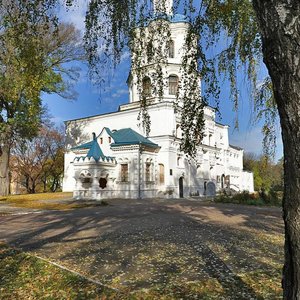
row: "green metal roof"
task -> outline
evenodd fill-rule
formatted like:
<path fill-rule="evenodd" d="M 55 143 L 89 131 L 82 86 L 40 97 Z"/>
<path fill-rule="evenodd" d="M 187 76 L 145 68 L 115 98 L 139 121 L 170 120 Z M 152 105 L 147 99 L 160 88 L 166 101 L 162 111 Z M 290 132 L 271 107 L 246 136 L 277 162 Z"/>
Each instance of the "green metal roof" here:
<path fill-rule="evenodd" d="M 78 146 L 71 149 L 71 150 L 90 149 L 85 157 L 84 156 L 76 157 L 77 160 L 81 158 L 94 158 L 94 160 L 98 162 L 100 158 L 103 160 L 109 161 L 113 161 L 115 157 L 105 156 L 98 143 L 96 137 L 94 140 Z"/>
<path fill-rule="evenodd" d="M 154 148 L 158 148 L 159 146 L 135 131 L 130 128 L 126 128 L 115 131 L 112 132 L 109 128 L 105 127 L 104 128 L 111 137 L 112 137 L 114 141 L 111 145 L 111 147 L 115 147 L 125 145 L 134 145 L 139 144 L 147 146 Z M 97 141 L 97 137 L 93 137 L 95 138 L 91 141 L 78 146 L 72 148 L 71 150 L 83 150 L 85 149 L 89 151 L 85 157 L 81 157 L 76 157 L 76 159 L 85 158 L 94 158 L 97 163 L 100 159 L 104 160 L 111 161 L 115 158 L 106 156 L 105 156 L 102 150 Z"/>
<path fill-rule="evenodd" d="M 125 145 L 132 145 L 139 144 L 146 145 L 152 147 L 158 148 L 159 146 L 143 136 L 132 129 L 130 128 L 125 128 L 110 133 L 111 137 L 114 139 L 114 143 L 111 144 L 112 147 L 120 146 Z"/>
<path fill-rule="evenodd" d="M 104 128 L 111 137 L 113 137 L 113 133 L 114 134 L 108 127 L 104 127 Z"/>
<path fill-rule="evenodd" d="M 95 140 L 94 139 L 91 147 L 88 153 L 87 152 L 87 157 L 90 158 L 92 157 L 96 160 L 94 161 L 99 161 L 100 157 L 103 159 L 105 158 L 105 157 L 96 139 Z"/>
<path fill-rule="evenodd" d="M 90 142 L 85 143 L 81 145 L 71 148 L 71 150 L 79 150 L 90 149 L 92 146 L 94 141 L 90 141 Z"/>

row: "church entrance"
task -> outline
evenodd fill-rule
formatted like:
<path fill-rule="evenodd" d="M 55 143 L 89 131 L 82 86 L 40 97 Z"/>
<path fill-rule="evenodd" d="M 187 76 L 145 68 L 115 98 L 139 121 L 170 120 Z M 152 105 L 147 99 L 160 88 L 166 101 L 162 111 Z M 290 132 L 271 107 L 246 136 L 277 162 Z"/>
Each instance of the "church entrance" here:
<path fill-rule="evenodd" d="M 183 177 L 180 177 L 179 180 L 179 194 L 180 198 L 183 198 Z"/>

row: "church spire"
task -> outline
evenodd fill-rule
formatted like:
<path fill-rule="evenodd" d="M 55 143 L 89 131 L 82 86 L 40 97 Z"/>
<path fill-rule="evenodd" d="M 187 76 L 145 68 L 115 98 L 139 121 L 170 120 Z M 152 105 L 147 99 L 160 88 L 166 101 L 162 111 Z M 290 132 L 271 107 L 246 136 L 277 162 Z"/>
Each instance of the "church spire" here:
<path fill-rule="evenodd" d="M 173 7 L 173 0 L 153 0 L 154 12 L 154 13 L 158 14 L 160 13 L 164 13 L 168 15 L 172 15 Z"/>

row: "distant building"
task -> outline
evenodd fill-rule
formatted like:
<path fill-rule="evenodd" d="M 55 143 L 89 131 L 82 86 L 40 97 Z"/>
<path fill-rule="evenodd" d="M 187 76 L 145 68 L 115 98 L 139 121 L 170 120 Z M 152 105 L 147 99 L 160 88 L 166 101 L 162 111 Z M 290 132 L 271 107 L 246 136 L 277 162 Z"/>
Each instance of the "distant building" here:
<path fill-rule="evenodd" d="M 253 192 L 253 173 L 243 171 L 243 149 L 229 144 L 228 135 L 228 126 L 220 124 L 215 121 L 215 110 L 209 106 L 205 107 L 205 136 L 202 142 L 198 147 L 196 159 L 189 159 L 179 149 L 181 137 L 180 120 L 180 111 L 174 112 L 174 102 L 176 98 L 178 83 L 181 78 L 180 69 L 182 61 L 182 48 L 188 29 L 189 24 L 183 15 L 172 15 L 172 1 L 168 0 L 166 7 L 170 22 L 171 40 L 169 47 L 167 63 L 163 72 L 169 85 L 165 87 L 162 99 L 152 94 L 151 83 L 151 75 L 143 78 L 143 93 L 146 93 L 149 103 L 148 112 L 151 118 L 151 130 L 148 139 L 138 125 L 137 118 L 140 108 L 140 98 L 137 80 L 134 75 L 130 75 L 128 81 L 130 98 L 128 104 L 121 105 L 117 112 L 72 120 L 66 122 L 66 129 L 68 144 L 68 150 L 65 156 L 65 165 L 63 191 L 73 191 L 75 198 L 91 198 L 96 199 L 121 197 L 122 198 L 181 197 L 213 195 L 221 189 L 245 190 Z M 146 75 L 154 71 L 153 64 L 145 62 L 143 66 Z M 159 1 L 154 1 L 154 8 L 159 12 Z M 156 20 L 154 18 L 146 27 L 155 25 Z"/>

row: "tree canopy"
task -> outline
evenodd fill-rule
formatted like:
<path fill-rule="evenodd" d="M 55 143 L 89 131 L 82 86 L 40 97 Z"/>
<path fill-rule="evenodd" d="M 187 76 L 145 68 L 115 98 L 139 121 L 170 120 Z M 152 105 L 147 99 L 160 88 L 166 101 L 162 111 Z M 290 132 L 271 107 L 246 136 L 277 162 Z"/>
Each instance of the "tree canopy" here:
<path fill-rule="evenodd" d="M 74 98 L 74 94 L 70 87 L 70 80 L 75 79 L 77 75 L 74 69 L 67 67 L 66 63 L 82 58 L 83 54 L 79 46 L 79 35 L 73 25 L 63 24 L 56 24 L 54 19 L 49 17 L 47 8 L 27 2 L 20 1 L 3 1 L 2 5 L 0 23 L 1 28 L 0 41 L 0 120 L 0 132 L 5 138 L 15 136 L 29 138 L 35 135 L 39 127 L 42 110 L 41 92 L 56 93 L 68 98 Z"/>
<path fill-rule="evenodd" d="M 38 135 L 30 140 L 22 140 L 15 142 L 12 152 L 12 156 L 10 162 L 10 170 L 14 179 L 18 185 L 20 185 L 24 187 L 28 193 L 34 193 L 38 191 L 42 191 L 45 192 L 49 190 L 53 192 L 60 188 L 63 171 L 64 137 L 62 130 L 56 129 L 54 125 L 51 122 L 48 126 L 44 126 L 39 130 Z"/>
<path fill-rule="evenodd" d="M 35 1 L 10 0 L 1 0 L 0 13 L 0 157 L 0 194 L 8 194 L 9 178 L 8 168 L 10 152 L 13 142 L 17 139 L 31 139 L 38 133 L 44 111 L 41 98 L 42 93 L 56 93 L 65 98 L 74 98 L 75 94 L 72 88 L 72 83 L 78 76 L 78 71 L 68 63 L 85 58 L 79 34 L 74 25 L 59 23 L 54 13 L 56 1 L 39 0 Z"/>

